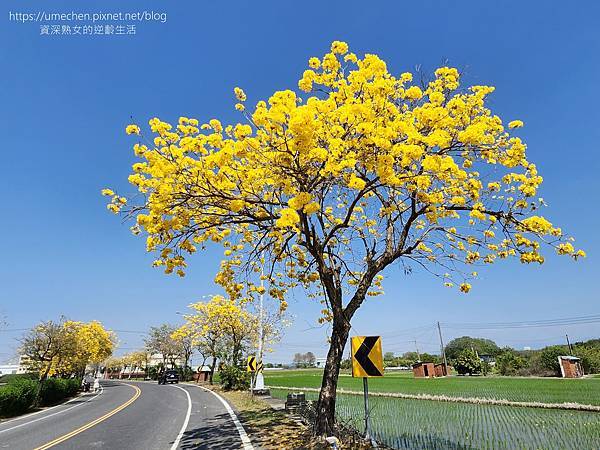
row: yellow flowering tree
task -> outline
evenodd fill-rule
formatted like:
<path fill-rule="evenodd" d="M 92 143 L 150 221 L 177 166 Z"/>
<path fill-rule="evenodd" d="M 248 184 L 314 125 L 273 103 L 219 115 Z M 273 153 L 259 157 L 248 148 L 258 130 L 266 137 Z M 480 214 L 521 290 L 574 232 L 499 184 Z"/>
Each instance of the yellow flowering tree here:
<path fill-rule="evenodd" d="M 98 364 L 111 356 L 115 345 L 116 337 L 113 332 L 106 330 L 100 322 L 96 321 L 92 321 L 87 323 L 77 322 L 67 322 L 66 325 L 73 327 L 76 336 L 77 344 L 77 349 L 75 357 L 73 359 L 75 363 L 74 366 L 82 372 L 88 364 Z"/>
<path fill-rule="evenodd" d="M 59 322 L 50 321 L 41 323 L 28 332 L 22 341 L 21 352 L 28 357 L 32 365 L 29 369 L 38 370 L 42 381 L 51 375 L 68 375 L 73 374 L 82 375 L 88 364 L 97 364 L 111 356 L 114 347 L 115 337 L 113 333 L 105 329 L 100 322 L 94 321 L 88 323 L 78 322 L 61 319 Z"/>
<path fill-rule="evenodd" d="M 244 350 L 248 347 L 257 334 L 257 328 L 258 322 L 256 317 L 250 313 L 240 303 L 222 296 L 216 295 L 206 302 L 199 302 L 191 304 L 192 314 L 184 316 L 186 323 L 184 327 L 188 330 L 197 346 L 207 346 L 213 361 L 212 373 L 217 359 L 222 359 L 231 364 L 236 365 L 241 362 Z"/>
<path fill-rule="evenodd" d="M 584 255 L 556 225 L 537 213 L 544 201 L 535 197 L 542 180 L 535 165 L 526 158 L 526 145 L 516 132 L 524 123 L 518 120 L 505 123 L 485 105 L 494 88 L 489 86 L 460 87 L 460 72 L 448 66 L 437 69 L 430 79 L 413 80 L 411 72 L 392 76 L 383 60 L 371 53 L 360 58 L 337 40 L 322 58 L 313 57 L 298 84 L 304 98 L 291 90 L 279 91 L 247 110 L 245 93 L 238 87 L 234 92 L 244 121 L 225 126 L 215 118 L 201 125 L 196 119 L 181 117 L 175 126 L 153 117 L 149 124 L 154 138 L 145 135 L 137 124 L 127 128 L 127 132 L 140 138 L 133 148 L 140 161 L 134 164 L 129 180 L 141 194 L 129 200 L 108 189 L 102 192 L 110 198 L 108 209 L 134 219 L 132 233 L 145 233 L 147 251 L 157 253 L 154 265 L 183 277 L 189 255 L 218 243 L 224 248 L 224 257 L 216 280 L 233 299 L 250 299 L 258 294 L 257 278 L 264 259 L 266 291 L 285 308 L 288 290 L 300 286 L 324 305 L 321 320 L 331 322 L 331 339 L 318 406 L 317 434 L 327 433 L 332 427 L 339 366 L 352 318 L 367 296 L 381 295 L 384 269 L 394 263 L 425 268 L 449 285 L 468 293 L 475 266 L 513 257 L 524 263 L 543 263 L 542 243 L 573 259 Z"/>
<path fill-rule="evenodd" d="M 184 381 L 186 381 L 189 374 L 188 370 L 190 370 L 189 363 L 194 350 L 192 338 L 187 331 L 182 327 L 176 329 L 171 333 L 171 337 L 176 343 L 179 347 L 181 356 L 183 360 L 183 373 Z"/>
<path fill-rule="evenodd" d="M 146 351 L 142 350 L 132 352 L 128 355 L 131 366 L 131 370 L 129 376 L 131 379 L 131 372 L 136 373 L 138 369 L 142 369 L 147 377 L 147 375 L 149 360 L 151 355 Z"/>

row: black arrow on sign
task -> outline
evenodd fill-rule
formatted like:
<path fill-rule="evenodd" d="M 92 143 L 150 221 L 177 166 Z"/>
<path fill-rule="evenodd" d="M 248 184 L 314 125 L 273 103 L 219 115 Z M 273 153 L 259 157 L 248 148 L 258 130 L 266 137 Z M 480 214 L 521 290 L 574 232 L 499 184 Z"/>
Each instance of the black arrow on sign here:
<path fill-rule="evenodd" d="M 379 337 L 377 336 L 367 336 L 364 340 L 359 348 L 356 352 L 354 356 L 357 361 L 362 367 L 368 376 L 382 376 L 382 374 L 369 357 L 369 354 L 375 345 Z"/>

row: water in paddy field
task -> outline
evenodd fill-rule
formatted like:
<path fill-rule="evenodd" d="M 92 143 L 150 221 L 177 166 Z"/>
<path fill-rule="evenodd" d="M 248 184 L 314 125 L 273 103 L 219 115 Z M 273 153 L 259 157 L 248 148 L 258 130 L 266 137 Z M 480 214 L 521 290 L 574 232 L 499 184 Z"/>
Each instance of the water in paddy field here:
<path fill-rule="evenodd" d="M 368 399 L 371 411 L 371 427 L 373 436 L 381 443 L 392 448 L 412 450 L 423 449 L 501 449 L 507 450 L 522 449 L 584 449 L 589 450 L 600 449 L 600 413 L 592 412 L 475 404 L 442 402 L 426 400 L 410 400 L 372 396 Z M 364 405 L 362 396 L 338 394 L 336 413 L 343 422 L 348 422 L 360 431 L 364 428 Z M 288 390 L 272 390 L 272 395 L 285 399 Z M 316 399 L 317 393 L 306 393 L 308 399 Z"/>

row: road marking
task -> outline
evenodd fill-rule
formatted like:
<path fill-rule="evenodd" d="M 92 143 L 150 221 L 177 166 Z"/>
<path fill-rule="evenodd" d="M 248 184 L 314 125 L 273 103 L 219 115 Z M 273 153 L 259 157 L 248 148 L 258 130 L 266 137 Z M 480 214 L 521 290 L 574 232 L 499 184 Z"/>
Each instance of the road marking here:
<path fill-rule="evenodd" d="M 62 413 L 70 410 L 82 405 L 96 398 L 103 392 L 102 386 L 100 392 L 94 396 L 89 398 L 84 402 L 75 405 L 48 415 L 17 425 L 6 429 L 0 430 L 0 434 L 37 422 Z M 11 420 L 0 425 L 16 420 L 25 418 L 26 417 L 30 417 L 57 407 L 62 406 L 72 401 L 82 397 L 76 397 L 70 400 L 69 401 L 57 406 L 30 414 L 29 415 Z"/>
<path fill-rule="evenodd" d="M 134 396 L 127 401 L 111 411 L 93 421 L 86 424 L 77 429 L 70 432 L 34 449 L 35 450 L 44 450 L 54 446 L 65 441 L 78 434 L 79 434 L 113 416 L 134 402 L 141 394 L 141 390 L 136 386 L 126 383 L 122 383 L 125 385 L 131 387 L 135 390 Z"/>
<path fill-rule="evenodd" d="M 178 386 L 171 386 L 183 391 L 186 394 L 188 402 L 188 407 L 185 419 L 183 425 L 172 446 L 171 445 L 171 450 L 175 450 L 177 449 L 185 431 L 187 428 L 191 414 L 192 404 L 191 398 L 188 391 Z"/>
<path fill-rule="evenodd" d="M 219 399 L 226 409 L 230 416 L 237 430 L 243 445 L 243 450 L 255 450 L 245 430 L 237 417 L 235 413 L 229 404 L 225 399 L 215 392 L 211 390 L 201 386 L 196 386 L 212 394 Z"/>

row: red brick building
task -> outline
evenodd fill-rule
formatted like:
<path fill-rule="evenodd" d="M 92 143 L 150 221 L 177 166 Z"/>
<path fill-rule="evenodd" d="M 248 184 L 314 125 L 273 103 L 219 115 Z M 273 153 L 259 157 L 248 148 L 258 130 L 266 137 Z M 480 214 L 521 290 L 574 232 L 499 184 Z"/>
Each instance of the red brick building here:
<path fill-rule="evenodd" d="M 448 373 L 446 370 L 446 365 L 442 363 L 437 363 L 439 364 L 435 364 L 434 369 L 435 373 L 435 377 L 443 377 L 448 375 Z M 448 372 L 450 370 L 449 366 L 448 368 Z"/>
<path fill-rule="evenodd" d="M 197 382 L 208 382 L 210 379 L 210 367 L 206 366 L 202 366 L 197 369 L 193 376 L 193 380 Z"/>
<path fill-rule="evenodd" d="M 584 373 L 580 358 L 573 356 L 558 356 L 559 366 L 560 364 L 561 373 L 563 378 L 578 378 L 583 377 Z"/>
<path fill-rule="evenodd" d="M 412 365 L 413 373 L 415 378 L 432 378 L 436 376 L 434 363 L 418 362 Z"/>

